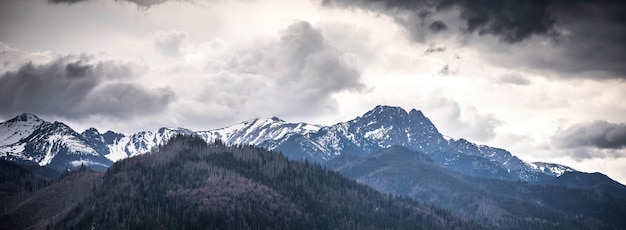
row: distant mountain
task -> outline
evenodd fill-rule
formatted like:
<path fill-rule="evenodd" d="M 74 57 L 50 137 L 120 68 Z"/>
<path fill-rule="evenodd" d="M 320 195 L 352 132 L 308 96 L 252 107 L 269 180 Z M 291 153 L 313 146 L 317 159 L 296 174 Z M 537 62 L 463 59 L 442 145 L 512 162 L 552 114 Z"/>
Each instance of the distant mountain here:
<path fill-rule="evenodd" d="M 23 114 L 0 124 L 0 154 L 2 159 L 29 164 L 47 166 L 62 170 L 84 164 L 97 169 L 104 169 L 115 161 L 147 152 L 165 143 L 173 136 L 179 134 L 194 134 L 209 142 L 219 140 L 230 145 L 249 144 L 281 152 L 291 159 L 307 160 L 323 163 L 342 155 L 348 155 L 362 157 L 391 146 L 401 146 L 424 153 L 440 165 L 462 174 L 515 181 L 539 181 L 560 176 L 565 172 L 576 171 L 563 165 L 537 162 L 533 163 L 525 162 L 503 149 L 482 145 L 477 145 L 464 139 L 457 140 L 444 137 L 422 112 L 414 109 L 407 112 L 400 107 L 376 106 L 375 108 L 352 120 L 325 127 L 303 123 L 289 123 L 275 117 L 249 120 L 233 126 L 207 131 L 194 131 L 183 128 L 161 128 L 155 131 L 144 131 L 129 135 L 108 131 L 103 134 L 92 127 L 80 134 L 59 122 L 50 123 L 42 120 L 31 114 Z"/>
<path fill-rule="evenodd" d="M 626 215 L 626 187 L 601 175 L 573 172 L 567 172 L 560 177 L 542 181 L 538 184 L 468 176 L 456 173 L 440 165 L 424 154 L 398 146 L 393 146 L 370 155 L 357 159 L 345 160 L 339 157 L 329 161 L 326 165 L 336 170 L 347 177 L 371 186 L 377 190 L 392 194 L 406 196 L 450 210 L 455 214 L 476 220 L 494 229 L 568 229 L 593 228 L 622 229 L 626 227 L 626 221 L 618 217 Z"/>
<path fill-rule="evenodd" d="M 31 114 L 22 114 L 12 119 L 0 124 L 0 141 L 3 145 L 0 148 L 1 158 L 7 160 L 27 165 L 35 165 L 46 166 L 57 170 L 62 171 L 68 168 L 75 168 L 81 165 L 87 165 L 93 168 L 104 170 L 110 166 L 112 162 L 91 146 L 91 143 L 65 124 L 58 122 L 51 123 L 42 120 L 36 116 Z"/>
<path fill-rule="evenodd" d="M 323 127 L 317 132 L 313 132 L 303 135 L 293 135 L 272 149 L 283 152 L 292 159 L 308 159 L 319 162 L 324 162 L 343 154 L 348 154 L 356 156 L 366 156 L 386 147 L 395 146 L 403 146 L 410 149 L 422 152 L 430 157 L 439 164 L 452 170 L 469 175 L 510 180 L 537 181 L 550 177 L 556 177 L 567 171 L 575 171 L 568 167 L 555 164 L 538 163 L 527 163 L 514 156 L 506 150 L 472 143 L 464 139 L 455 140 L 444 137 L 423 113 L 414 109 L 408 112 L 399 107 L 378 106 L 363 115 L 352 120 L 327 127 Z"/>
<path fill-rule="evenodd" d="M 102 184 L 89 196 L 63 218 L 51 225 L 51 229 L 160 229 L 164 228 L 181 229 L 481 229 L 481 225 L 457 217 L 444 210 L 421 204 L 408 199 L 385 195 L 317 165 L 306 162 L 290 161 L 281 154 L 247 146 L 237 147 L 220 144 L 207 144 L 204 138 L 176 136 L 168 143 L 152 150 L 151 154 L 145 154 L 118 161 L 104 175 Z"/>

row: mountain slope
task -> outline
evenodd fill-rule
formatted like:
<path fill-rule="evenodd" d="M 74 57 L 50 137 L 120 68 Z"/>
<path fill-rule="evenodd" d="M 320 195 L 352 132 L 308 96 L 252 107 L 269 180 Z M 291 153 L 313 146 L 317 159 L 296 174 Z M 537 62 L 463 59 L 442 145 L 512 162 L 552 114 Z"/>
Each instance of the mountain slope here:
<path fill-rule="evenodd" d="M 23 113 L 5 122 L 0 123 L 0 146 L 16 143 L 23 138 L 28 136 L 32 134 L 37 128 L 44 124 L 44 121 L 35 116 L 31 114 Z"/>
<path fill-rule="evenodd" d="M 615 228 L 620 229 L 626 227 L 626 222 L 618 216 L 626 215 L 626 195 L 617 193 L 613 190 L 604 187 L 588 191 L 589 185 L 577 183 L 579 188 L 569 188 L 549 183 L 542 185 L 486 178 L 470 177 L 456 173 L 438 165 L 425 155 L 402 147 L 393 146 L 361 159 L 341 163 L 330 161 L 330 165 L 344 175 L 384 192 L 406 196 L 453 211 L 453 213 L 477 220 L 491 228 L 504 229 L 558 229 Z M 616 190 L 615 186 L 623 187 L 619 183 L 601 180 L 601 184 Z M 566 173 L 562 177 L 581 173 Z M 565 178 L 553 180 L 570 180 Z"/>
<path fill-rule="evenodd" d="M 133 157 L 115 163 L 106 174 L 102 186 L 54 227 L 63 229 L 106 228 L 121 229 L 154 228 L 265 229 L 456 229 L 480 229 L 478 225 L 458 218 L 445 211 L 419 204 L 413 201 L 384 195 L 372 189 L 345 178 L 336 173 L 308 163 L 290 161 L 280 154 L 253 147 L 230 147 L 219 144 L 207 144 L 203 138 L 176 136 L 167 144 L 151 153 Z"/>
<path fill-rule="evenodd" d="M 4 209 L 0 210 L 0 229 L 46 229 L 46 226 L 64 215 L 69 210 L 75 207 L 101 180 L 103 173 L 88 170 L 86 167 L 80 168 L 76 171 L 68 172 L 51 182 L 27 170 L 19 168 L 18 166 L 6 167 L 11 162 L 0 161 L 0 165 L 3 166 L 1 173 L 3 177 L 7 175 L 20 175 L 18 182 L 23 182 L 23 187 L 21 191 L 15 191 L 5 190 L 8 184 L 15 182 L 11 180 L 0 181 L 0 191 L 4 192 L 0 197 L 10 199 L 10 201 L 2 202 Z"/>
<path fill-rule="evenodd" d="M 49 123 L 27 114 L 19 116 L 0 125 L 0 136 L 8 138 L 1 143 L 8 143 L 19 138 L 18 142 L 0 146 L 0 151 L 5 159 L 43 165 L 50 165 L 58 169 L 62 169 L 84 163 L 97 167 L 104 168 L 115 161 L 147 152 L 165 143 L 173 136 L 180 134 L 201 136 L 208 143 L 219 140 L 230 145 L 254 145 L 281 152 L 291 159 L 308 160 L 322 163 L 342 155 L 367 156 L 381 149 L 393 146 L 402 146 L 426 154 L 438 164 L 457 172 L 468 175 L 517 181 L 540 181 L 558 176 L 574 169 L 556 164 L 524 162 L 506 150 L 483 145 L 477 145 L 466 140 L 445 138 L 422 112 L 414 109 L 407 111 L 399 107 L 377 106 L 375 108 L 352 120 L 325 127 L 321 127 L 304 123 L 289 123 L 275 117 L 264 119 L 255 119 L 225 128 L 205 131 L 194 131 L 182 128 L 161 128 L 155 131 L 143 131 L 128 136 L 110 131 L 103 134 L 92 128 L 79 134 L 60 123 Z M 6 125 L 25 120 L 21 125 Z M 47 128 L 53 124 L 55 128 Z M 35 135 L 40 139 L 33 139 Z"/>
<path fill-rule="evenodd" d="M 352 120 L 327 127 L 323 127 L 317 132 L 313 132 L 303 135 L 294 135 L 283 141 L 273 149 L 281 152 L 293 159 L 307 159 L 319 162 L 324 162 L 343 154 L 347 154 L 355 156 L 366 156 L 384 148 L 392 146 L 403 146 L 426 154 L 439 164 L 458 172 L 469 175 L 510 180 L 537 181 L 550 177 L 555 177 L 563 173 L 563 171 L 551 171 L 551 169 L 558 169 L 566 171 L 574 171 L 567 167 L 558 168 L 556 164 L 552 164 L 553 167 L 543 167 L 522 161 L 506 150 L 472 143 L 464 139 L 455 140 L 445 138 L 422 112 L 414 109 L 408 112 L 399 107 L 378 106 L 363 115 Z"/>
<path fill-rule="evenodd" d="M 62 171 L 68 168 L 75 168 L 81 165 L 87 165 L 95 169 L 104 170 L 113 163 L 90 145 L 89 141 L 85 140 L 82 136 L 66 125 L 59 122 L 50 123 L 42 120 L 31 114 L 22 114 L 13 119 L 0 123 L 0 134 L 7 139 L 0 140 L 4 145 L 0 146 L 1 159 L 29 165 L 35 164 L 52 168 L 58 171 Z"/>

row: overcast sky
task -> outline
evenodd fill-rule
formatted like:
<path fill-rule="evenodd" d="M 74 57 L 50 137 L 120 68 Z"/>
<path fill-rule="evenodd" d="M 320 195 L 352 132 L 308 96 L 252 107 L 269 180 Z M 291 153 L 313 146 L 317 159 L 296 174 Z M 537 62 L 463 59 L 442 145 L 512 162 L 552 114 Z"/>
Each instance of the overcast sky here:
<path fill-rule="evenodd" d="M 351 119 L 380 104 L 422 110 L 444 135 L 507 149 L 524 160 L 556 162 L 587 172 L 600 171 L 626 185 L 626 27 L 626 4 L 616 1 L 552 0 L 538 1 L 490 0 L 169 0 L 1 0 L 0 5 L 0 120 L 7 120 L 22 112 L 30 112 L 50 121 L 63 121 L 79 132 L 91 126 L 103 131 L 110 129 L 128 134 L 143 130 L 155 130 L 162 126 L 205 130 L 223 127 L 254 118 L 276 116 L 288 121 L 329 125 Z"/>

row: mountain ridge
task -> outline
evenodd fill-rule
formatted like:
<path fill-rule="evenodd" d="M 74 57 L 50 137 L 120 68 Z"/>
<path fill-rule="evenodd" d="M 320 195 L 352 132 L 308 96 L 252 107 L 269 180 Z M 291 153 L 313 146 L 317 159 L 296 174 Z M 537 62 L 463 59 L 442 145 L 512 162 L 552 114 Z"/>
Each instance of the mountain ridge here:
<path fill-rule="evenodd" d="M 565 171 L 576 171 L 569 167 L 551 163 L 531 163 L 523 161 L 504 149 L 475 144 L 464 139 L 452 139 L 441 134 L 430 120 L 420 110 L 412 109 L 408 111 L 400 107 L 379 105 L 354 119 L 328 126 L 320 126 L 303 123 L 289 123 L 277 117 L 251 119 L 232 126 L 204 131 L 194 131 L 183 128 L 160 128 L 154 131 L 143 131 L 128 135 L 110 131 L 103 133 L 94 128 L 90 128 L 79 134 L 60 122 L 52 123 L 70 129 L 64 131 L 66 140 L 74 144 L 57 143 L 58 146 L 70 146 L 67 150 L 74 158 L 74 166 L 82 163 L 106 168 L 115 161 L 147 152 L 165 143 L 173 136 L 179 134 L 196 135 L 208 142 L 218 140 L 231 145 L 248 144 L 282 152 L 291 159 L 309 160 L 322 163 L 344 154 L 359 156 L 366 156 L 382 149 L 397 145 L 425 153 L 440 165 L 464 174 L 510 180 L 537 181 L 562 175 Z M 49 148 L 40 148 L 37 153 L 46 157 L 33 158 L 31 153 L 25 152 L 26 140 L 41 142 L 32 146 L 50 146 L 50 140 L 31 138 L 35 131 L 42 132 L 41 127 L 49 123 L 40 119 L 36 115 L 24 113 L 10 120 L 0 123 L 0 137 L 5 137 L 0 143 L 1 158 L 16 161 L 31 161 L 40 165 L 48 165 L 58 154 L 50 153 Z M 57 164 L 56 168 L 62 170 L 72 164 Z M 20 138 L 16 143 L 5 143 Z M 478 165 L 485 168 L 477 168 L 472 165 Z"/>

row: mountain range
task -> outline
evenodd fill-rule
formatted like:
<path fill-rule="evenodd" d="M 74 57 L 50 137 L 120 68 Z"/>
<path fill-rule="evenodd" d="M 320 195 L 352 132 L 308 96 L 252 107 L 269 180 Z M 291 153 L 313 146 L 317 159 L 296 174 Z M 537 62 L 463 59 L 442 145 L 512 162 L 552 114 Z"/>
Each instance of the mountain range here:
<path fill-rule="evenodd" d="M 376 106 L 375 108 L 354 119 L 329 126 L 322 126 L 303 123 L 290 123 L 276 117 L 249 120 L 229 127 L 205 131 L 194 131 L 183 128 L 161 128 L 155 131 L 143 131 L 128 135 L 110 131 L 101 134 L 96 128 L 91 128 L 79 133 L 62 123 L 44 121 L 35 115 L 24 113 L 4 122 L 0 123 L 0 154 L 2 159 L 25 164 L 45 166 L 60 171 L 83 164 L 98 170 L 106 169 L 115 161 L 147 152 L 156 147 L 164 144 L 173 136 L 179 134 L 196 135 L 208 142 L 218 140 L 231 145 L 249 144 L 281 152 L 291 159 L 301 160 L 305 159 L 323 164 L 339 156 L 348 155 L 363 157 L 392 146 L 401 146 L 424 153 L 440 165 L 457 172 L 468 175 L 509 180 L 536 181 L 557 177 L 566 172 L 574 172 L 572 168 L 558 164 L 538 162 L 525 162 L 504 149 L 475 144 L 464 139 L 452 139 L 441 134 L 430 120 L 420 111 L 413 109 L 408 112 L 400 107 Z"/>
<path fill-rule="evenodd" d="M 334 172 L 385 193 L 407 197 L 451 212 L 436 211 L 438 218 L 451 218 L 456 223 L 467 218 L 491 229 L 626 229 L 626 187 L 600 173 L 584 173 L 559 164 L 540 162 L 525 162 L 504 149 L 475 144 L 464 139 L 454 139 L 441 134 L 430 120 L 420 111 L 388 106 L 377 106 L 364 114 L 351 120 L 328 126 L 322 126 L 303 123 L 290 123 L 275 117 L 249 120 L 229 127 L 205 131 L 194 131 L 182 128 L 163 128 L 126 135 L 112 131 L 102 133 L 91 127 L 80 134 L 61 122 L 47 122 L 32 114 L 22 114 L 0 124 L 0 158 L 41 174 L 53 174 L 76 168 L 85 173 L 73 179 L 67 177 L 54 181 L 48 187 L 49 180 L 43 182 L 36 176 L 24 176 L 23 170 L 7 170 L 9 180 L 0 180 L 0 188 L 8 188 L 6 194 L 22 198 L 6 204 L 4 214 L 0 213 L 0 219 L 15 221 L 27 216 L 29 208 L 38 205 L 29 197 L 45 200 L 58 194 L 73 194 L 65 188 L 75 187 L 86 202 L 106 209 L 89 210 L 73 201 L 71 205 L 60 207 L 52 205 L 40 213 L 70 212 L 83 216 L 75 218 L 58 214 L 46 222 L 50 215 L 39 215 L 37 219 L 40 227 L 57 222 L 56 228 L 71 226 L 88 226 L 92 223 L 110 225 L 109 220 L 129 226 L 140 223 L 106 219 L 106 210 L 118 210 L 122 212 L 149 207 L 161 207 L 158 200 L 176 198 L 169 211 L 177 214 L 180 202 L 204 202 L 207 191 L 221 194 L 222 198 L 240 202 L 239 192 L 229 190 L 232 185 L 244 182 L 247 187 L 251 182 L 260 184 L 249 187 L 251 194 L 268 192 L 267 188 L 296 200 L 303 198 L 301 193 L 291 194 L 305 186 L 311 204 L 318 202 L 317 179 Z M 323 169 L 309 179 L 317 182 L 304 185 L 295 180 L 286 184 L 272 176 L 277 173 L 289 178 L 302 176 L 298 170 L 273 169 L 260 166 L 269 162 L 290 165 L 277 152 L 305 166 L 300 170 L 310 170 L 310 165 Z M 218 176 L 222 181 L 214 187 L 201 185 L 205 166 L 180 174 L 166 171 L 164 163 L 173 164 L 175 168 L 198 167 L 207 163 L 219 174 L 224 170 L 236 172 L 235 178 Z M 119 198 L 128 192 L 129 181 L 150 183 L 157 187 L 130 187 L 134 193 L 146 195 L 138 206 L 110 205 L 100 200 L 112 199 L 120 205 Z M 215 158 L 216 148 L 229 152 L 245 151 L 228 160 Z M 285 202 L 278 202 L 270 209 L 272 213 L 281 213 L 283 208 L 298 210 L 299 206 L 282 206 Z M 255 154 L 267 155 L 254 164 L 244 163 Z M 258 218 L 258 214 L 233 210 L 232 215 L 252 215 L 245 218 Z M 166 191 L 161 191 L 163 183 L 170 183 L 172 177 L 177 184 Z M 198 152 L 199 142 L 215 147 Z M 272 197 L 265 197 L 259 201 L 264 205 L 275 202 Z M 100 171 L 108 169 L 105 175 L 85 171 L 86 167 Z M 328 194 L 343 194 L 338 187 L 328 190 Z M 81 183 L 93 188 L 89 197 Z M 171 139 L 181 140 L 172 151 Z M 204 208 L 198 208 L 192 215 L 207 212 Z M 151 219 L 158 226 L 163 226 L 158 219 Z M 94 185 L 94 181 L 104 181 L 104 184 Z M 182 193 L 177 188 L 188 189 Z M 139 217 L 146 212 L 138 211 Z"/>

